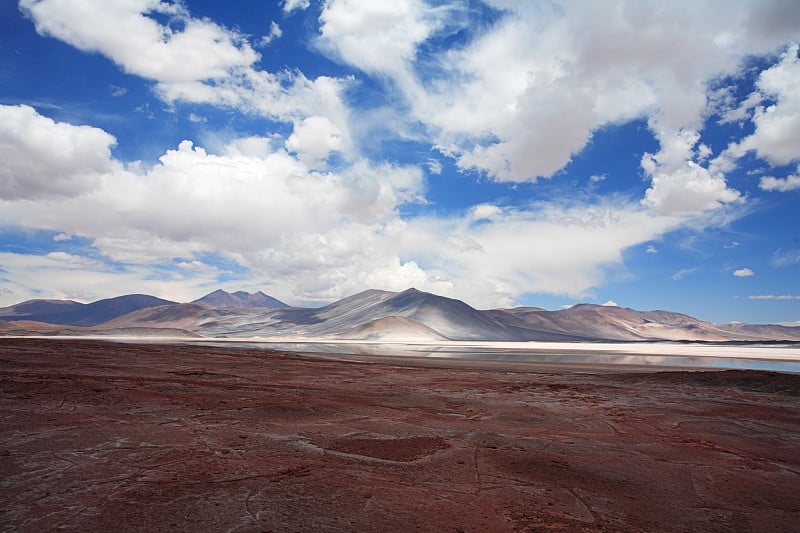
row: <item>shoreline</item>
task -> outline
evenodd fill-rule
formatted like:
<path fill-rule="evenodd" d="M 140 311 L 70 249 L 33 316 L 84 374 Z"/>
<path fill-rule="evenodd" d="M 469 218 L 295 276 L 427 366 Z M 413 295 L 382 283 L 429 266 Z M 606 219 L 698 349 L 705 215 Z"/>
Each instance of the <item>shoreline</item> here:
<path fill-rule="evenodd" d="M 213 343 L 227 344 L 280 345 L 397 346 L 502 350 L 506 353 L 572 353 L 576 354 L 607 353 L 622 355 L 660 355 L 734 358 L 738 357 L 774 359 L 778 354 L 768 352 L 779 351 L 784 360 L 800 360 L 800 342 L 788 341 L 734 341 L 717 343 L 702 341 L 566 341 L 562 342 L 542 341 L 496 341 L 462 340 L 435 341 L 420 339 L 371 340 L 367 339 L 347 339 L 319 337 L 204 337 L 112 335 L 0 335 L 0 339 L 85 340 L 103 340 L 127 343 L 200 344 Z"/>
<path fill-rule="evenodd" d="M 621 343 L 602 342 L 592 343 L 586 342 L 422 341 L 379 341 L 336 339 L 313 337 L 299 339 L 295 337 L 265 338 L 261 337 L 235 338 L 151 336 L 38 336 L 0 336 L 0 341 L 7 339 L 34 339 L 48 341 L 93 341 L 124 344 L 209 346 L 289 352 L 313 359 L 347 361 L 357 363 L 403 364 L 423 367 L 488 369 L 513 371 L 582 372 L 591 373 L 685 371 L 743 369 L 800 373 L 800 343 L 752 344 L 701 344 L 662 342 Z"/>

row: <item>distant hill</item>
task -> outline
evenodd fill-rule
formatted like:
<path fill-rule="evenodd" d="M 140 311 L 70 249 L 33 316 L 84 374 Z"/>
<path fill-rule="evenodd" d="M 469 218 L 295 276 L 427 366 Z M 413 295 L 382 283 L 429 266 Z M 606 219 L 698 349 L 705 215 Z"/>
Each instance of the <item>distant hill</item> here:
<path fill-rule="evenodd" d="M 0 309 L 0 318 L 7 321 L 18 320 L 25 320 L 72 326 L 94 326 L 108 321 L 136 310 L 159 305 L 171 305 L 177 303 L 152 296 L 140 294 L 132 294 L 101 300 L 88 304 L 84 304 L 72 301 L 42 300 L 33 300 Z"/>
<path fill-rule="evenodd" d="M 61 315 L 82 309 L 86 304 L 81 303 L 70 300 L 55 300 L 33 299 L 0 309 L 0 318 L 5 320 L 24 319 L 29 319 L 29 317 L 43 317 L 55 315 Z"/>
<path fill-rule="evenodd" d="M 252 294 L 244 291 L 239 291 L 232 293 L 219 289 L 212 292 L 192 302 L 195 303 L 205 304 L 217 308 L 231 309 L 240 308 L 263 308 L 276 309 L 290 307 L 281 301 L 260 291 Z"/>
<path fill-rule="evenodd" d="M 635 341 L 656 339 L 663 340 L 691 340 L 720 341 L 727 340 L 713 325 L 682 314 L 662 311 L 642 312 L 622 307 L 587 304 L 579 304 L 563 310 L 549 311 L 509 310 L 509 312 L 522 321 L 527 328 L 578 336 L 588 339 Z"/>

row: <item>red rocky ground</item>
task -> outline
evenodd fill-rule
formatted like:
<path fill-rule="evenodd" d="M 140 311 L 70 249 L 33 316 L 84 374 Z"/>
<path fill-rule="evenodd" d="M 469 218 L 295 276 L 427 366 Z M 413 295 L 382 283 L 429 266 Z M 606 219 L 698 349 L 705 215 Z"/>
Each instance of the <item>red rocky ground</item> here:
<path fill-rule="evenodd" d="M 428 367 L 391 361 L 375 364 L 329 360 L 251 349 L 3 338 L 0 344 L 0 528 L 4 531 L 417 531 L 799 531 L 800 521 L 800 376 L 748 371 L 651 373 L 558 372 L 537 365 Z"/>

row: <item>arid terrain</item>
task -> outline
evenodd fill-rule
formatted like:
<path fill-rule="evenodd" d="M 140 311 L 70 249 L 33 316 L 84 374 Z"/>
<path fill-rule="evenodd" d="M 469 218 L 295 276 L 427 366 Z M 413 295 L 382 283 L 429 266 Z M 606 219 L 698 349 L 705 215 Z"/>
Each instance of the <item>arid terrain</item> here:
<path fill-rule="evenodd" d="M 753 371 L 665 372 L 623 367 L 374 358 L 375 363 L 245 348 L 155 344 L 125 344 L 88 340 L 0 339 L 0 528 L 4 531 L 494 531 L 800 531 L 800 375 Z"/>

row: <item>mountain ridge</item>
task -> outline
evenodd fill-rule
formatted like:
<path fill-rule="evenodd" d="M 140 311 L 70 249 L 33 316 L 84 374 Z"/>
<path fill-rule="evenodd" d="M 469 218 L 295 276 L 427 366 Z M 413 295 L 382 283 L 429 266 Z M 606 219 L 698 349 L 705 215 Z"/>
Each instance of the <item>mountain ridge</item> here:
<path fill-rule="evenodd" d="M 52 334 L 63 329 L 54 326 L 74 327 L 73 334 L 104 333 L 115 331 L 154 332 L 171 330 L 202 337 L 253 337 L 334 338 L 365 340 L 390 339 L 484 341 L 554 341 L 558 342 L 597 341 L 678 341 L 717 342 L 800 341 L 800 327 L 765 324 L 712 324 L 684 314 L 661 310 L 643 311 L 623 307 L 583 304 L 552 311 L 536 307 L 478 310 L 459 300 L 410 288 L 400 292 L 369 289 L 318 308 L 292 307 L 260 291 L 252 294 L 242 291 L 231 293 L 219 289 L 191 302 L 179 303 L 146 295 L 126 295 L 87 304 L 66 300 L 30 300 L 0 309 L 0 331 L 26 331 Z"/>

